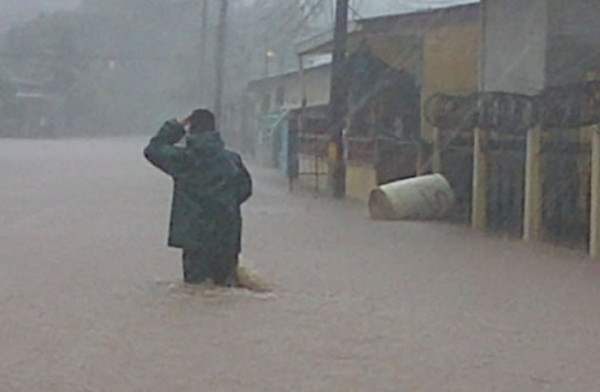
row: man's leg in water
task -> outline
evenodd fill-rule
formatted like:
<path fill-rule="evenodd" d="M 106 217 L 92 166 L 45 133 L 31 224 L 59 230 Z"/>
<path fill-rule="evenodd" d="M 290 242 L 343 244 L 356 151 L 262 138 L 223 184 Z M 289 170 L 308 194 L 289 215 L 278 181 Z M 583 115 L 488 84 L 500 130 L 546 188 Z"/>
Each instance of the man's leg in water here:
<path fill-rule="evenodd" d="M 195 250 L 184 249 L 182 258 L 183 264 L 183 271 L 184 281 L 187 283 L 196 284 L 205 282 L 212 277 L 211 270 L 209 265 L 210 261 L 208 257 L 202 252 Z"/>
<path fill-rule="evenodd" d="M 212 277 L 215 284 L 230 287 L 237 287 L 239 283 L 237 274 L 238 260 L 238 255 L 233 255 L 229 252 L 225 252 L 212 258 Z"/>

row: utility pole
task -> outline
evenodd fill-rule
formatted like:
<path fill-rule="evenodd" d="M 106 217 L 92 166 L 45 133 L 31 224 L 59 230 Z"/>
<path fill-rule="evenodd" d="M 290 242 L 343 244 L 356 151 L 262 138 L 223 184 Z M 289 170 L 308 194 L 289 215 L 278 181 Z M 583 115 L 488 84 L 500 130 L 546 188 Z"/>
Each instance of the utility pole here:
<path fill-rule="evenodd" d="M 205 105 L 204 101 L 206 100 L 206 88 L 202 88 L 207 78 L 206 67 L 206 51 L 208 39 L 207 28 L 208 17 L 209 7 L 208 0 L 202 0 L 201 19 L 201 31 L 200 54 L 200 69 L 199 75 L 200 79 L 199 84 L 199 96 L 200 102 L 203 106 Z"/>
<path fill-rule="evenodd" d="M 341 199 L 345 197 L 346 191 L 346 169 L 344 155 L 343 130 L 346 123 L 348 90 L 345 69 L 348 17 L 348 12 L 349 4 L 348 0 L 336 0 L 334 37 L 333 40 L 333 54 L 330 91 L 330 119 L 329 123 L 330 139 L 328 147 L 329 169 L 329 188 L 333 197 Z"/>
<path fill-rule="evenodd" d="M 223 92 L 224 72 L 226 48 L 227 17 L 228 5 L 228 0 L 221 0 L 221 5 L 219 15 L 219 20 L 216 44 L 216 55 L 215 60 L 216 68 L 216 86 L 215 93 L 214 112 L 218 125 L 222 117 L 222 106 Z"/>

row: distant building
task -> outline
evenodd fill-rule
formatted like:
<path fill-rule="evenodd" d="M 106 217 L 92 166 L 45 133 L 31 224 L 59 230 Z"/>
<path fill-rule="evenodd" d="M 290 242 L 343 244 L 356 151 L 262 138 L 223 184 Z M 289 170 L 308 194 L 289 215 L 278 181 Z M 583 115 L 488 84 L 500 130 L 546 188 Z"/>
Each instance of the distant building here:
<path fill-rule="evenodd" d="M 469 4 L 460 6 L 359 20 L 350 23 L 348 41 L 348 81 L 351 92 L 350 102 L 352 114 L 347 130 L 348 150 L 347 188 L 349 197 L 366 200 L 369 192 L 376 184 L 414 175 L 441 166 L 440 157 L 433 158 L 433 130 L 421 113 L 421 105 L 432 95 L 441 91 L 477 92 L 479 79 L 479 4 Z M 299 147 L 300 172 L 317 174 L 323 188 L 327 168 L 324 147 L 327 136 L 327 111 L 329 100 L 329 65 L 251 82 L 247 90 L 253 98 L 253 112 L 272 115 L 287 109 L 292 109 L 291 118 L 301 118 L 305 121 L 294 120 L 300 136 Z M 332 34 L 326 32 L 298 44 L 298 52 L 303 64 L 309 63 L 311 58 L 327 56 L 332 51 Z M 463 184 L 464 191 L 470 193 L 470 184 Z M 259 129 L 267 127 L 260 123 L 255 123 Z M 464 159 L 471 160 L 467 152 Z M 302 106 L 303 92 L 305 102 Z"/>
<path fill-rule="evenodd" d="M 281 140 L 287 136 L 281 134 L 281 129 L 273 129 L 272 125 L 284 115 L 285 119 L 286 132 L 291 128 L 297 132 L 299 126 L 298 122 L 300 111 L 304 114 L 304 125 L 316 134 L 325 134 L 327 113 L 329 98 L 330 75 L 331 65 L 327 63 L 306 69 L 303 74 L 296 71 L 253 81 L 249 83 L 246 89 L 246 123 L 244 127 L 244 150 L 254 153 L 263 164 L 271 166 L 278 166 L 282 160 L 286 159 L 281 150 Z"/>

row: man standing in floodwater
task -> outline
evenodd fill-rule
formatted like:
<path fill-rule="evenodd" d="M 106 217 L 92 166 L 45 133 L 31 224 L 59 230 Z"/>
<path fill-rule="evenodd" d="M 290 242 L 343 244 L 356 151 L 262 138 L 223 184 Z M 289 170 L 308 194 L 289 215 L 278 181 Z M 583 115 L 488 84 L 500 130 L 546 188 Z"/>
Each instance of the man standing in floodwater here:
<path fill-rule="evenodd" d="M 183 274 L 185 283 L 200 283 L 211 280 L 218 285 L 234 287 L 238 285 L 237 269 L 239 253 L 241 252 L 241 231 L 242 221 L 240 207 L 252 194 L 252 183 L 251 178 L 240 157 L 237 153 L 226 149 L 220 136 L 215 127 L 215 116 L 208 110 L 198 109 L 182 122 L 171 120 L 166 122 L 144 150 L 145 157 L 156 167 L 174 178 L 174 190 L 169 231 L 169 246 L 183 249 Z M 185 138 L 185 147 L 175 145 Z"/>

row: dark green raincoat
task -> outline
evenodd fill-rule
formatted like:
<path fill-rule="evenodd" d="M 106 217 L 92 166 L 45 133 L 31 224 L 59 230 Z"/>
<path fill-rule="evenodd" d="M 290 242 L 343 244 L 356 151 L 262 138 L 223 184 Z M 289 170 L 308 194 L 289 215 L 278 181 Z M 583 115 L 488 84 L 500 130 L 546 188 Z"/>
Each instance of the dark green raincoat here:
<path fill-rule="evenodd" d="M 249 198 L 252 192 L 252 184 L 250 176 L 238 154 L 225 149 L 218 132 L 206 132 L 187 135 L 185 147 L 175 146 L 185 135 L 185 129 L 175 120 L 171 120 L 164 125 L 144 150 L 144 155 L 152 164 L 174 178 L 174 190 L 171 213 L 168 245 L 205 254 L 209 257 L 216 255 L 223 257 L 237 257 L 241 250 L 241 220 L 240 205 Z"/>

